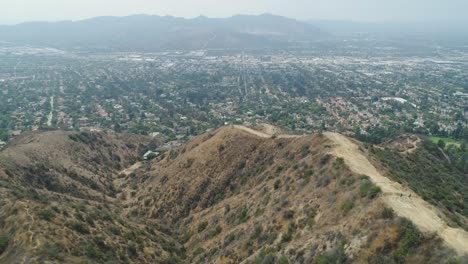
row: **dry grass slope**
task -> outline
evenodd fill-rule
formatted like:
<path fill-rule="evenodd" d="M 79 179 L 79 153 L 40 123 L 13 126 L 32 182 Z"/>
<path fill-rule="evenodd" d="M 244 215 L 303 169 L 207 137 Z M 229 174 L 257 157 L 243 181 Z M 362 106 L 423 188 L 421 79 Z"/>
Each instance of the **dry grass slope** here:
<path fill-rule="evenodd" d="M 199 136 L 182 146 L 166 152 L 152 161 L 135 163 L 149 142 L 147 138 L 129 135 L 65 132 L 57 131 L 26 135 L 0 153 L 0 255 L 0 262 L 17 263 L 51 262 L 56 263 L 317 263 L 441 263 L 456 255 L 444 247 L 437 237 L 419 232 L 410 221 L 399 218 L 386 204 L 386 198 L 368 177 L 350 169 L 345 160 L 329 154 L 335 142 L 321 134 L 303 136 L 283 135 L 275 128 L 263 126 L 263 133 L 244 127 L 228 126 Z"/>

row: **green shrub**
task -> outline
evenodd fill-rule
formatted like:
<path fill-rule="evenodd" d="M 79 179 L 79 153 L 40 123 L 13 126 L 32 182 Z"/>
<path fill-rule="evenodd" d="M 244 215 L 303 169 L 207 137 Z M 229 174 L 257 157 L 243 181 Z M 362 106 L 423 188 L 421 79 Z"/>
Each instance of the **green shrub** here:
<path fill-rule="evenodd" d="M 287 210 L 283 212 L 283 215 L 284 219 L 292 219 L 294 216 L 294 212 L 295 214 L 294 210 Z"/>
<path fill-rule="evenodd" d="M 204 253 L 204 249 L 200 247 L 198 247 L 193 253 L 193 255 L 194 257 L 200 254 Z"/>
<path fill-rule="evenodd" d="M 105 243 L 105 239 L 104 238 L 100 236 L 97 236 L 93 238 L 94 243 L 102 250 L 104 250 L 104 251 L 108 249 Z"/>
<path fill-rule="evenodd" d="M 109 227 L 109 231 L 115 235 L 121 235 L 121 230 L 116 226 L 113 225 Z"/>
<path fill-rule="evenodd" d="M 348 212 L 353 208 L 354 208 L 355 204 L 354 200 L 348 200 L 342 204 L 341 207 L 342 211 L 346 214 Z"/>
<path fill-rule="evenodd" d="M 283 234 L 282 238 L 282 242 L 287 242 L 291 241 L 292 237 L 292 234 L 290 232 L 286 232 L 288 233 Z"/>
<path fill-rule="evenodd" d="M 55 213 L 52 211 L 48 209 L 47 209 L 40 211 L 38 214 L 38 216 L 42 219 L 47 221 L 51 221 L 55 216 Z"/>
<path fill-rule="evenodd" d="M 225 146 L 222 144 L 221 143 L 218 147 L 218 151 L 221 152 L 225 149 Z"/>
<path fill-rule="evenodd" d="M 187 159 L 186 168 L 190 168 L 193 164 L 194 160 L 192 159 Z"/>
<path fill-rule="evenodd" d="M 372 199 L 376 197 L 381 191 L 381 189 L 369 180 L 366 179 L 361 182 L 360 191 L 361 198 L 362 197 L 367 197 Z"/>
<path fill-rule="evenodd" d="M 77 222 L 73 222 L 71 226 L 74 230 L 82 234 L 89 234 L 90 232 L 88 227 L 82 222 L 76 221 Z"/>
<path fill-rule="evenodd" d="M 438 147 L 442 148 L 440 149 L 445 149 L 446 144 L 445 143 L 441 138 L 437 143 Z"/>
<path fill-rule="evenodd" d="M 246 164 L 246 162 L 245 161 L 241 161 L 238 166 L 238 170 L 241 170 L 245 168 Z"/>
<path fill-rule="evenodd" d="M 258 217 L 264 214 L 265 210 L 264 208 L 257 208 L 254 214 L 255 217 Z"/>
<path fill-rule="evenodd" d="M 309 213 L 307 221 L 307 226 L 308 224 L 309 228 L 313 228 L 312 227 L 315 223 L 315 219 L 317 212 L 317 210 L 315 209 L 311 209 L 313 210 Z"/>
<path fill-rule="evenodd" d="M 183 244 L 187 243 L 193 235 L 193 232 L 191 231 L 187 232 L 180 238 L 180 243 Z"/>
<path fill-rule="evenodd" d="M 310 152 L 310 146 L 305 144 L 301 147 L 301 153 L 302 157 L 303 157 L 307 156 Z"/>
<path fill-rule="evenodd" d="M 276 263 L 281 264 L 289 264 L 289 263 L 288 259 L 284 256 L 281 256 L 278 260 L 278 262 Z"/>
<path fill-rule="evenodd" d="M 395 262 L 400 263 L 405 263 L 405 258 L 410 252 L 414 251 L 418 248 L 421 243 L 423 239 L 421 234 L 414 225 L 411 221 L 405 218 L 401 218 L 399 225 L 399 236 L 398 249 L 392 253 L 393 259 L 394 257 Z"/>
<path fill-rule="evenodd" d="M 253 263 L 256 264 L 266 264 L 275 263 L 276 260 L 275 251 L 273 248 L 265 248 L 261 250 L 258 256 L 254 259 Z"/>
<path fill-rule="evenodd" d="M 236 239 L 236 237 L 234 233 L 232 233 L 230 234 L 224 238 L 224 246 L 227 246 L 228 245 Z"/>
<path fill-rule="evenodd" d="M 327 252 L 324 254 L 319 255 L 315 257 L 313 263 L 316 264 L 326 264 L 345 263 L 349 263 L 349 260 L 344 250 L 344 243 L 342 243 L 340 247 L 338 249 L 331 251 Z"/>
<path fill-rule="evenodd" d="M 292 240 L 292 237 L 294 232 L 294 228 L 292 228 L 292 225 L 290 225 L 287 232 L 282 235 L 281 243 L 282 242 L 288 242 Z"/>
<path fill-rule="evenodd" d="M 238 224 L 241 224 L 246 222 L 249 218 L 248 211 L 248 207 L 246 206 L 244 206 L 238 217 Z"/>
<path fill-rule="evenodd" d="M 64 257 L 60 254 L 63 252 L 64 252 L 63 246 L 57 243 L 53 243 L 55 244 L 46 244 L 39 252 L 40 255 L 45 257 L 48 259 L 54 259 L 62 261 L 64 260 Z"/>
<path fill-rule="evenodd" d="M 130 244 L 129 242 L 127 249 L 130 255 L 135 256 L 137 256 L 138 252 L 137 251 L 137 247 L 135 243 L 131 242 Z"/>
<path fill-rule="evenodd" d="M 275 190 L 279 189 L 281 182 L 279 179 L 277 180 L 276 180 L 274 184 L 274 188 Z"/>
<path fill-rule="evenodd" d="M 0 254 L 2 254 L 6 249 L 8 245 L 9 240 L 7 236 L 0 234 Z"/>
<path fill-rule="evenodd" d="M 208 222 L 204 221 L 205 222 L 201 222 L 198 226 L 197 229 L 198 233 L 199 233 L 205 230 L 208 225 Z"/>
<path fill-rule="evenodd" d="M 210 239 L 213 238 L 222 232 L 222 228 L 220 226 L 216 226 L 215 229 L 211 230 L 210 234 L 209 232 L 209 237 Z"/>
<path fill-rule="evenodd" d="M 254 231 L 251 236 L 251 239 L 255 239 L 259 238 L 263 231 L 263 229 L 261 225 L 256 225 L 254 229 Z"/>
<path fill-rule="evenodd" d="M 390 208 L 385 207 L 382 212 L 382 218 L 387 219 L 393 219 L 394 215 L 394 213 L 392 209 Z"/>
<path fill-rule="evenodd" d="M 311 177 L 314 173 L 314 171 L 312 170 L 308 170 L 304 172 L 301 176 L 301 178 L 305 181 L 303 182 L 307 183 L 309 182 Z"/>
<path fill-rule="evenodd" d="M 104 257 L 102 253 L 103 252 L 101 252 L 95 248 L 95 246 L 91 244 L 89 244 L 85 246 L 85 252 L 87 257 L 93 259 L 102 259 Z"/>
<path fill-rule="evenodd" d="M 343 158 L 339 157 L 337 158 L 336 159 L 334 163 L 334 167 L 337 168 L 337 169 L 342 167 L 345 163 Z"/>

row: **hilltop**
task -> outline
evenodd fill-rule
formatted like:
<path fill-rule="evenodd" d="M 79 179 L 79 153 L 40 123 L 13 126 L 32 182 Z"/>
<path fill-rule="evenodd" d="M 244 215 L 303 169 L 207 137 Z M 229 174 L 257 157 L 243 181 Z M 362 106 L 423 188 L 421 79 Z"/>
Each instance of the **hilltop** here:
<path fill-rule="evenodd" d="M 27 262 L 42 261 L 77 263 L 83 262 L 199 263 L 441 263 L 465 254 L 466 232 L 459 228 L 447 228 L 443 218 L 438 217 L 439 209 L 429 205 L 412 192 L 413 197 L 400 197 L 397 183 L 384 176 L 361 143 L 337 134 L 289 135 L 271 126 L 265 126 L 260 130 L 238 126 L 226 126 L 198 136 L 181 146 L 164 152 L 149 162 L 138 161 L 150 139 L 140 136 L 116 134 L 54 131 L 30 134 L 14 141 L 0 153 L 1 194 L 3 203 L 0 213 L 0 235 L 4 239 L 0 261 L 23 260 Z M 27 164 L 40 164 L 47 168 L 30 174 Z M 433 223 L 415 220 L 414 213 L 433 218 Z M 69 172 L 70 166 L 82 176 L 78 182 Z M 44 184 L 39 180 L 49 177 L 53 185 Z M 90 164 L 93 159 L 92 152 L 103 159 Z"/>

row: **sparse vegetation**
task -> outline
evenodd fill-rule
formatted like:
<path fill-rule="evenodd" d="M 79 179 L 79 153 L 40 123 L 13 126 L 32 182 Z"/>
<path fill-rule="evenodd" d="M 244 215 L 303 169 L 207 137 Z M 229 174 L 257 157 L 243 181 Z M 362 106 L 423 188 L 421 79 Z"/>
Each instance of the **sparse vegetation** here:
<path fill-rule="evenodd" d="M 275 250 L 272 248 L 265 248 L 261 250 L 259 254 L 254 260 L 252 264 L 261 264 L 266 263 L 264 264 L 271 263 L 275 263 L 276 259 L 277 259 Z"/>
<path fill-rule="evenodd" d="M 341 206 L 341 210 L 342 210 L 344 214 L 348 213 L 353 207 L 354 209 L 355 203 L 353 199 L 350 200 L 348 200 L 344 202 Z"/>
<path fill-rule="evenodd" d="M 325 253 L 326 254 L 321 254 L 315 257 L 313 261 L 313 264 L 325 264 L 342 263 L 346 263 L 350 262 L 344 250 L 343 243 L 342 244 L 337 250 L 330 251 Z"/>
<path fill-rule="evenodd" d="M 193 252 L 193 256 L 197 256 L 204 253 L 204 249 L 200 247 L 199 247 Z"/>
<path fill-rule="evenodd" d="M 294 212 L 295 214 L 294 210 L 288 209 L 290 210 L 285 210 L 283 213 L 283 218 L 287 220 L 289 220 L 293 218 L 294 216 Z"/>
<path fill-rule="evenodd" d="M 201 222 L 198 226 L 197 229 L 198 233 L 199 233 L 205 230 L 208 225 L 208 222 L 204 221 L 205 222 Z"/>
<path fill-rule="evenodd" d="M 382 212 L 382 218 L 387 219 L 393 219 L 394 215 L 394 213 L 392 209 L 387 207 L 385 207 Z"/>
<path fill-rule="evenodd" d="M 38 224 L 30 229 L 41 242 L 51 238 L 50 243 L 42 243 L 35 254 L 41 262 L 63 262 L 69 260 L 68 255 L 85 263 L 137 263 L 141 262 L 174 263 L 242 262 L 248 258 L 253 263 L 351 263 L 342 247 L 343 241 L 352 237 L 367 238 L 367 242 L 389 263 L 406 261 L 414 255 L 418 257 L 428 248 L 435 248 L 437 240 L 429 238 L 416 239 L 411 226 L 397 224 L 399 220 L 390 209 L 379 207 L 381 200 L 373 199 L 379 192 L 369 179 L 351 172 L 341 159 L 326 154 L 323 144 L 327 144 L 325 136 L 319 140 L 313 136 L 291 140 L 279 138 L 266 140 L 260 145 L 254 137 L 239 141 L 236 134 L 227 135 L 223 131 L 222 142 L 214 133 L 210 140 L 223 143 L 221 149 L 197 138 L 190 145 L 175 148 L 174 152 L 184 153 L 172 161 L 168 158 L 135 165 L 136 169 L 122 173 L 118 170 L 102 173 L 100 167 L 92 172 L 95 185 L 91 196 L 77 191 L 92 185 L 82 179 L 89 172 L 76 160 L 76 172 L 63 171 L 70 183 L 68 188 L 79 197 L 69 198 L 67 193 L 49 195 L 45 190 L 38 191 L 38 196 L 48 197 L 46 203 L 35 200 L 26 206 Z M 373 262 L 375 252 L 357 249 L 353 260 L 360 263 Z M 8 221 L 0 219 L 1 229 L 13 233 Z M 17 210 L 18 218 L 30 222 L 20 205 Z M 193 155 L 193 150 L 204 154 L 208 148 L 216 157 Z M 361 229 L 341 228 L 345 222 L 355 226 L 365 222 Z M 301 158 L 301 148 L 309 145 L 307 158 Z M 0 188 L 10 188 L 14 183 L 0 181 Z M 12 242 L 7 240 L 4 250 L 15 248 Z M 187 167 L 189 157 L 196 157 L 196 162 Z M 97 145 L 94 152 L 107 156 Z M 13 179 L 19 169 L 10 169 Z M 143 152 L 148 147 L 134 145 Z M 15 214 L 14 210 L 7 207 L 3 210 Z M 57 170 L 51 178 L 63 172 Z M 65 221 L 65 229 L 61 228 L 61 221 Z M 28 187 L 24 188 L 24 194 L 28 194 Z M 273 152 L 280 147 L 279 155 Z M 116 198 L 109 197 L 112 192 Z M 27 232 L 23 227 L 20 232 Z"/>
<path fill-rule="evenodd" d="M 213 238 L 222 232 L 222 228 L 220 226 L 216 226 L 213 230 L 210 231 L 209 236 L 210 239 Z"/>
<path fill-rule="evenodd" d="M 82 234 L 88 234 L 90 233 L 89 229 L 86 225 L 85 223 L 77 221 L 76 221 L 71 224 L 72 229 L 73 229 L 78 232 Z"/>
<path fill-rule="evenodd" d="M 187 167 L 185 168 L 189 168 L 192 167 L 194 160 L 195 159 L 187 159 L 187 162 L 185 166 Z"/>
<path fill-rule="evenodd" d="M 9 240 L 7 236 L 0 233 L 0 255 L 5 251 L 8 245 Z"/>
<path fill-rule="evenodd" d="M 55 215 L 54 211 L 47 209 L 43 210 L 41 210 L 38 214 L 38 216 L 42 219 L 47 221 L 51 221 L 55 216 Z"/>
<path fill-rule="evenodd" d="M 277 179 L 274 183 L 274 189 L 277 190 L 279 189 L 281 184 L 281 180 Z"/>
<path fill-rule="evenodd" d="M 307 220 L 307 224 L 309 228 L 312 228 L 315 223 L 315 218 L 317 214 L 317 210 L 316 209 L 312 209 L 309 214 Z"/>
<path fill-rule="evenodd" d="M 381 191 L 380 187 L 377 186 L 373 183 L 367 178 L 365 178 L 361 180 L 360 191 L 360 196 L 362 197 L 366 197 L 372 199 L 376 197 Z"/>
<path fill-rule="evenodd" d="M 399 238 L 398 249 L 392 253 L 394 260 L 398 263 L 404 263 L 405 257 L 418 247 L 422 241 L 422 235 L 410 221 L 402 217 L 399 224 L 399 235 L 398 240 Z"/>
<path fill-rule="evenodd" d="M 64 250 L 63 246 L 57 243 L 52 243 L 54 244 L 47 244 L 40 250 L 39 254 L 45 258 L 48 259 L 63 261 L 64 261 L 63 250 Z"/>
<path fill-rule="evenodd" d="M 129 242 L 127 249 L 130 255 L 135 256 L 138 254 L 137 247 L 137 245 L 135 243 L 131 242 L 130 244 Z"/>
<path fill-rule="evenodd" d="M 184 244 L 188 242 L 193 235 L 193 232 L 191 231 L 187 232 L 179 239 L 179 240 L 181 244 Z"/>
<path fill-rule="evenodd" d="M 250 218 L 248 214 L 248 210 L 249 211 L 247 206 L 244 206 L 241 211 L 238 217 L 238 222 L 239 224 L 244 223 Z"/>
<path fill-rule="evenodd" d="M 301 147 L 301 156 L 303 157 L 307 156 L 310 152 L 310 146 L 305 144 Z"/>

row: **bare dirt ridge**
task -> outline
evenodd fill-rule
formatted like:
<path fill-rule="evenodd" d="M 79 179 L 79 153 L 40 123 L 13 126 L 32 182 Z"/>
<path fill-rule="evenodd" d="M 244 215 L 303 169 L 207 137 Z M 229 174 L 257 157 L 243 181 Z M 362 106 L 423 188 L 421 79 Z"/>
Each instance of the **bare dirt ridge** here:
<path fill-rule="evenodd" d="M 358 145 L 345 136 L 337 133 L 330 132 L 325 134 L 334 144 L 330 154 L 344 159 L 346 163 L 353 172 L 369 176 L 372 181 L 382 189 L 382 198 L 387 205 L 394 210 L 397 215 L 407 218 L 413 222 L 422 232 L 435 233 L 441 238 L 447 246 L 453 249 L 460 255 L 468 255 L 468 232 L 458 228 L 449 227 L 445 221 L 439 217 L 437 208 L 431 205 L 412 191 L 382 175 L 360 151 Z M 278 138 L 294 138 L 303 137 L 300 135 L 274 135 L 252 129 L 244 126 L 236 125 L 232 127 L 263 138 L 270 138 L 274 136 Z"/>
<path fill-rule="evenodd" d="M 423 232 L 435 233 L 439 235 L 447 246 L 453 249 L 460 255 L 468 255 L 468 233 L 462 229 L 449 227 L 438 215 L 438 211 L 436 208 L 425 201 L 415 193 L 400 184 L 389 179 L 382 175 L 360 151 L 358 145 L 343 135 L 335 133 L 325 133 L 326 136 L 335 143 L 335 147 L 331 150 L 331 154 L 344 159 L 346 163 L 353 172 L 369 176 L 372 181 L 382 189 L 383 197 L 385 203 L 394 210 L 397 215 L 408 218 Z M 402 198 L 399 194 L 403 194 Z"/>

